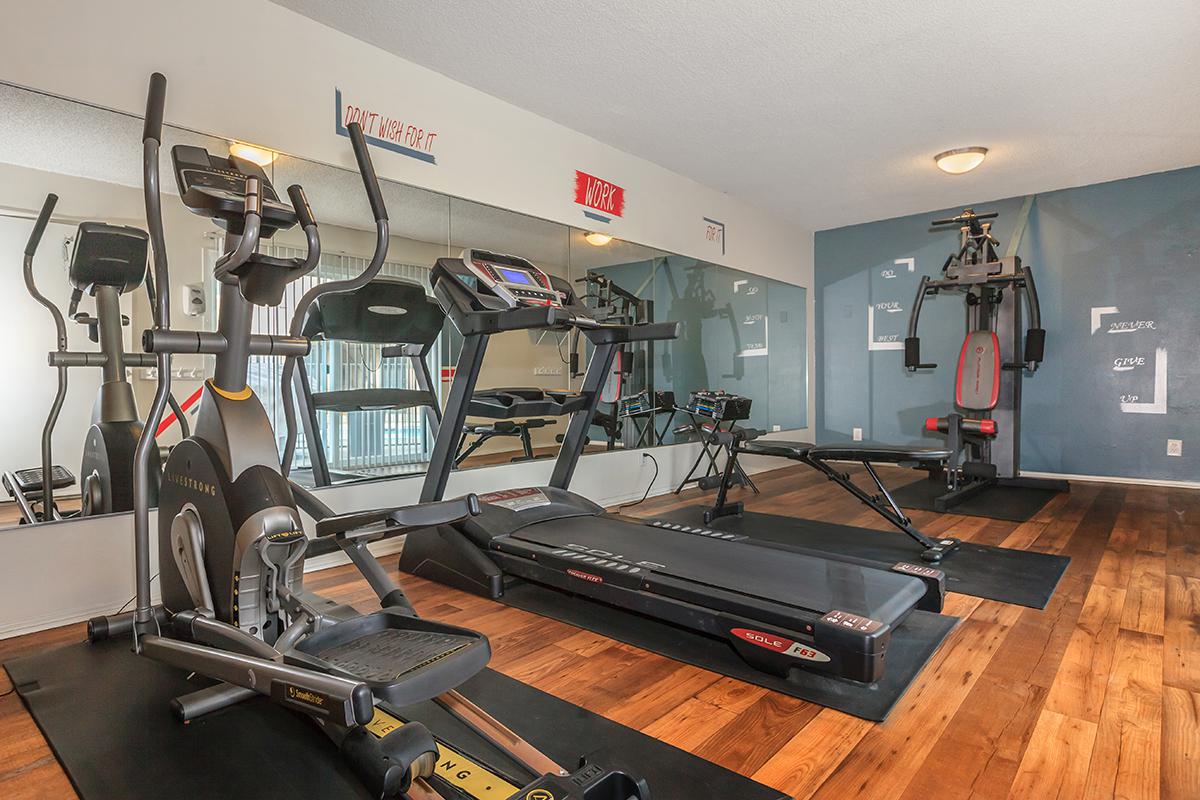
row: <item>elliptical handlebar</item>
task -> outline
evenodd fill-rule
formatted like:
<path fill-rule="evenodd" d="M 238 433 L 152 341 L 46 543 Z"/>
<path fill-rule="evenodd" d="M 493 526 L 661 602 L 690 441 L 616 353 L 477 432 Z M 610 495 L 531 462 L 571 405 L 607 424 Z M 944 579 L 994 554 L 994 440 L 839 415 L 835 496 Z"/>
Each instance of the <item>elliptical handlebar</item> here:
<path fill-rule="evenodd" d="M 389 219 L 378 180 L 361 127 L 358 123 L 350 123 L 347 127 L 355 157 L 375 220 L 377 236 L 374 253 L 366 268 L 356 277 L 344 280 L 320 283 L 308 290 L 298 301 L 291 322 L 289 332 L 292 337 L 300 337 L 309 310 L 315 301 L 325 294 L 349 292 L 362 288 L 377 276 L 386 258 L 390 242 Z M 293 379 L 296 369 L 296 356 L 290 356 L 285 361 L 281 379 L 281 391 L 287 431 L 281 462 L 282 473 L 286 476 L 290 473 L 297 437 Z M 291 186 L 288 191 L 302 222 L 313 218 L 299 186 Z M 315 234 L 317 224 L 313 222 L 304 229 Z"/>
<path fill-rule="evenodd" d="M 34 225 L 24 251 L 23 274 L 26 287 L 31 296 L 51 313 L 55 321 L 57 340 L 57 349 L 64 352 L 67 348 L 67 336 L 65 322 L 61 312 L 56 305 L 38 290 L 33 272 L 33 260 L 59 198 L 51 192 L 46 197 Z"/>
<path fill-rule="evenodd" d="M 152 631 L 155 625 L 151 594 L 150 538 L 151 452 L 156 446 L 156 434 L 166 408 L 171 402 L 171 356 L 168 351 L 157 354 L 158 382 L 154 399 L 135 450 L 134 489 L 136 600 L 134 631 L 134 650 L 141 650 L 140 633 Z M 154 330 L 164 330 L 170 326 L 170 287 L 167 252 L 161 206 L 159 154 L 166 95 L 166 77 L 156 71 L 150 78 L 143 136 L 143 179 L 147 226 L 152 249 L 153 275 L 158 289 L 153 317 Z"/>
<path fill-rule="evenodd" d="M 59 198 L 56 194 L 51 193 L 46 196 L 42 207 L 37 217 L 24 251 L 25 256 L 30 257 L 34 256 Z"/>
<path fill-rule="evenodd" d="M 386 207 L 366 142 L 360 124 L 355 121 L 347 126 L 358 168 L 362 177 L 375 220 L 387 222 L 388 218 Z"/>
<path fill-rule="evenodd" d="M 303 189 L 299 184 L 292 184 L 287 191 L 302 228 L 307 229 L 308 227 L 317 225 L 316 221 Z"/>
<path fill-rule="evenodd" d="M 150 140 L 160 144 L 165 105 L 167 82 L 163 74 L 156 72 L 151 75 L 148 92 L 146 111 L 143 130 L 143 141 Z"/>
<path fill-rule="evenodd" d="M 51 313 L 55 326 L 57 352 L 67 351 L 67 333 L 64 318 L 58 307 L 38 290 L 33 273 L 33 260 L 57 202 L 58 196 L 50 192 L 45 199 L 25 248 L 23 263 L 23 275 L 26 288 L 33 298 Z M 66 367 L 61 366 L 57 368 L 58 377 L 56 393 L 44 425 L 41 442 L 42 472 L 42 500 L 43 520 L 54 519 L 52 467 L 52 433 L 65 398 L 68 380 Z"/>
<path fill-rule="evenodd" d="M 214 271 L 215 280 L 226 283 L 237 280 L 229 276 L 237 269 L 246 264 L 257 251 L 261 234 L 262 200 L 259 179 L 248 177 L 245 181 L 244 198 L 244 221 L 241 234 L 233 251 L 222 256 L 218 261 Z"/>

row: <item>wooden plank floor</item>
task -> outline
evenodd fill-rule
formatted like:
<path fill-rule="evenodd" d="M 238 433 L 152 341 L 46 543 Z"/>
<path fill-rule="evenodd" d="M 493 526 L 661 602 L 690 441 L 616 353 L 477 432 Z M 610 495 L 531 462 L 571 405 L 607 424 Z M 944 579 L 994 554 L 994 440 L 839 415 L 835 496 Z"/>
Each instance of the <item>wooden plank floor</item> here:
<path fill-rule="evenodd" d="M 898 800 L 965 798 L 1155 798 L 1189 800 L 1200 798 L 1200 491 L 1079 482 L 1026 524 L 947 515 L 917 514 L 917 522 L 931 533 L 949 532 L 973 541 L 1069 555 L 1072 562 L 1049 608 L 1039 611 L 953 594 L 946 611 L 964 618 L 884 724 L 873 724 L 676 662 L 574 628 L 407 576 L 401 580 L 423 615 L 484 630 L 494 647 L 493 668 L 800 798 Z M 15 694 L 0 698 L 0 796 L 9 799 L 74 797 L 60 768 Z M 753 509 L 877 527 L 873 513 L 810 470 L 794 467 L 755 476 L 763 494 L 746 499 Z M 373 595 L 348 566 L 309 575 L 309 587 L 368 611 Z M 72 626 L 0 642 L 0 660 L 81 639 L 83 626 Z M 649 501 L 626 512 L 647 515 L 696 500 L 696 491 Z M 0 673 L 0 693 L 12 688 Z"/>

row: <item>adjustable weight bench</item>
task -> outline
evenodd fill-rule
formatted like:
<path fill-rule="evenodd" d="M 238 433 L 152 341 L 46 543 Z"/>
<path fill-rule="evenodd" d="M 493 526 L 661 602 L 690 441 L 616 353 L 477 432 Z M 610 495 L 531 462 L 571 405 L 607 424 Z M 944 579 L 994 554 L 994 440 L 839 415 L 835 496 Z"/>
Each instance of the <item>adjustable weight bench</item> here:
<path fill-rule="evenodd" d="M 921 560 L 937 564 L 945 556 L 960 546 L 957 538 L 932 539 L 917 529 L 883 484 L 873 464 L 884 463 L 907 467 L 930 469 L 946 462 L 952 455 L 950 450 L 910 446 L 866 443 L 818 444 L 772 440 L 755 441 L 765 432 L 757 429 L 735 428 L 719 435 L 719 440 L 726 448 L 728 455 L 723 476 L 714 506 L 703 513 L 706 525 L 721 517 L 739 515 L 743 512 L 743 502 L 729 502 L 727 498 L 728 487 L 737 482 L 738 458 L 742 454 L 784 458 L 804 464 L 824 474 L 922 546 Z M 848 472 L 837 469 L 831 462 L 854 461 L 862 464 L 878 489 L 878 494 L 871 494 L 853 482 Z"/>
<path fill-rule="evenodd" d="M 480 424 L 469 423 L 464 424 L 454 464 L 458 467 L 475 451 L 492 438 L 507 437 L 520 437 L 523 455 L 509 459 L 513 462 L 536 459 L 531 439 L 531 430 L 549 425 L 553 420 L 542 418 L 531 418 L 517 421 L 507 420 L 498 420 L 492 423 Z M 477 437 L 467 446 L 467 438 L 473 435 Z"/>

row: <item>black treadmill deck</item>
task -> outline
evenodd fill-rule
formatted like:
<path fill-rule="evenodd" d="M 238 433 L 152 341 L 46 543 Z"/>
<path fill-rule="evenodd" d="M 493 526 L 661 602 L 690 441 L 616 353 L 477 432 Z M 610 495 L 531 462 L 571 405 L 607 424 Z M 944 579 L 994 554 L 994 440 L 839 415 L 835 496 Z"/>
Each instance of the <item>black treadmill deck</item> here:
<path fill-rule="evenodd" d="M 675 530 L 608 514 L 595 516 L 576 516 L 533 523 L 492 541 L 495 548 L 503 550 L 505 538 L 578 554 L 581 563 L 629 574 L 654 573 L 820 614 L 834 609 L 865 616 L 890 626 L 907 615 L 925 593 L 921 582 L 909 576 L 806 555 L 743 544 L 737 541 L 705 536 L 682 529 Z"/>

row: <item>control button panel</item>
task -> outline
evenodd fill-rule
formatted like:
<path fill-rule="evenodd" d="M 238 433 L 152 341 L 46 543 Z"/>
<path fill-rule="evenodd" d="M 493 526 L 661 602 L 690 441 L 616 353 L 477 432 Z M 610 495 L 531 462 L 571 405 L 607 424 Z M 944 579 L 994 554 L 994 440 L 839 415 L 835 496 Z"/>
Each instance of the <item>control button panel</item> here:
<path fill-rule="evenodd" d="M 878 631 L 883 627 L 883 623 L 864 616 L 838 610 L 832 610 L 822 617 L 822 622 L 851 630 L 864 634 L 870 634 Z"/>
<path fill-rule="evenodd" d="M 892 571 L 912 575 L 917 577 L 926 578 L 940 579 L 944 574 L 941 570 L 927 566 L 904 562 L 898 562 L 892 566 Z"/>

